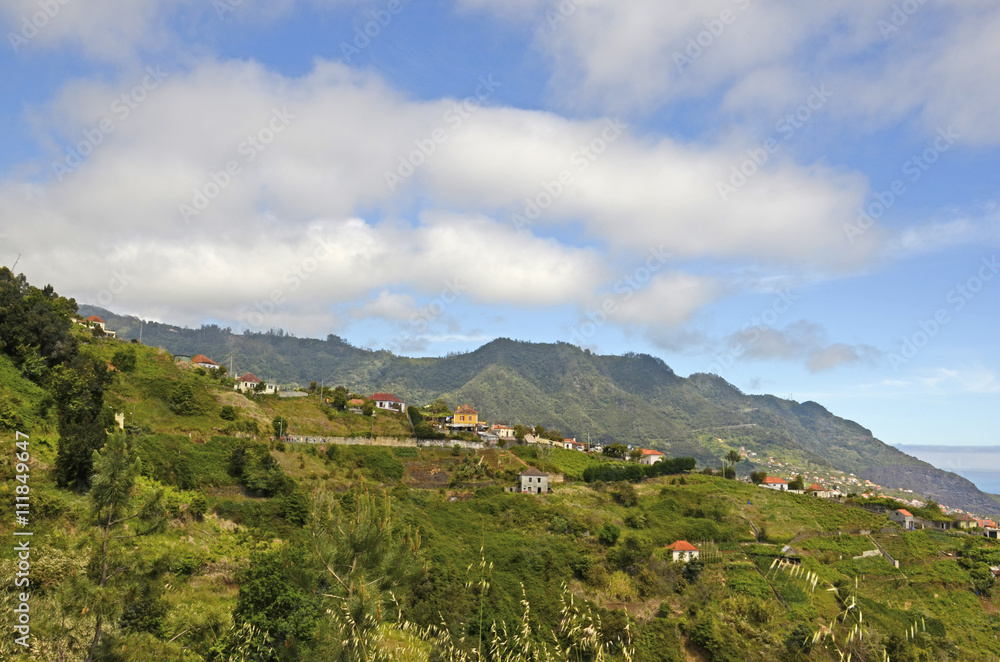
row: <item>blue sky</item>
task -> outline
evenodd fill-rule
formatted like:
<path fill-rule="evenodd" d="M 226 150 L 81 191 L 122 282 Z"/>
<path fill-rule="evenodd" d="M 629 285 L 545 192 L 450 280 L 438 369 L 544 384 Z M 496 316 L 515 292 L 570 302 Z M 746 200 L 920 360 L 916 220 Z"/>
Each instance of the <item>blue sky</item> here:
<path fill-rule="evenodd" d="M 1000 106 L 1000 7 L 990 1 L 847 0 L 831 3 L 734 0 L 436 0 L 424 3 L 354 0 L 252 2 L 0 0 L 6 43 L 0 51 L 0 120 L 0 261 L 53 286 L 81 302 L 179 324 L 220 323 L 238 330 L 279 327 L 301 336 L 339 335 L 356 344 L 420 356 L 466 351 L 500 336 L 543 342 L 569 341 L 603 353 L 647 352 L 661 357 L 680 374 L 715 371 L 747 392 L 816 400 L 894 444 L 993 444 L 999 386 L 997 353 L 1000 133 L 994 110 Z"/>

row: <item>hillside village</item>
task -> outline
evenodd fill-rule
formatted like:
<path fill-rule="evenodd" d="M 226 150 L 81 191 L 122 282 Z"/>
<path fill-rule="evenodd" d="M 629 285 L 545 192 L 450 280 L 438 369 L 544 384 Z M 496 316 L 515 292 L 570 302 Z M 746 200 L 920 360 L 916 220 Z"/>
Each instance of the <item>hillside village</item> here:
<path fill-rule="evenodd" d="M 471 448 L 493 448 L 521 444 L 531 447 L 556 448 L 600 455 L 614 459 L 634 461 L 649 467 L 667 457 L 658 450 L 625 445 L 621 448 L 606 448 L 599 442 L 591 443 L 563 437 L 556 431 L 547 431 L 539 425 L 513 425 L 481 419 L 479 412 L 468 404 L 462 404 L 452 411 L 442 402 L 415 408 L 422 424 L 419 437 L 459 441 Z M 841 500 L 848 496 L 879 500 L 893 500 L 904 506 L 925 508 L 928 501 L 913 497 L 913 490 L 886 490 L 880 485 L 857 477 L 852 473 L 798 469 L 791 464 L 769 456 L 765 461 L 743 445 L 738 448 L 739 460 L 759 464 L 760 470 L 743 479 L 769 489 L 809 495 L 819 498 Z M 378 411 L 406 414 L 412 431 L 417 434 L 410 407 L 404 400 L 391 393 L 377 392 L 369 396 L 348 392 L 345 387 L 333 388 L 312 384 L 306 389 L 296 387 L 284 390 L 278 385 L 263 381 L 249 372 L 233 380 L 233 389 L 245 394 L 274 395 L 283 398 L 298 398 L 316 395 L 335 407 L 340 397 L 342 406 L 353 413 L 375 416 Z M 914 517 L 905 509 L 878 509 L 908 529 L 971 530 L 989 538 L 1000 538 L 1000 528 L 995 520 L 943 504 L 931 504 L 935 511 L 933 518 Z M 191 356 L 175 356 L 174 359 L 203 369 L 227 373 L 226 368 L 202 353 Z M 335 440 L 315 435 L 296 435 L 291 430 L 279 436 L 285 442 L 327 443 Z M 76 322 L 97 329 L 109 338 L 115 338 L 114 332 L 107 329 L 104 321 L 95 315 Z M 529 475 L 522 475 L 519 490 L 538 492 L 524 482 Z M 546 493 L 550 485 L 546 479 Z"/>

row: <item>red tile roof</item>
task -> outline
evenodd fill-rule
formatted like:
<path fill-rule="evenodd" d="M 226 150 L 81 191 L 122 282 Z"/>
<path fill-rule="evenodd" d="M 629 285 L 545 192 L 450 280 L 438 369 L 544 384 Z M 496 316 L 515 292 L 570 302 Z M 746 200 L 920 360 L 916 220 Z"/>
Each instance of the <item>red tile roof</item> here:
<path fill-rule="evenodd" d="M 807 487 L 807 491 L 823 491 L 823 487 L 821 486 L 817 483 L 813 483 L 808 489 Z"/>
<path fill-rule="evenodd" d="M 693 545 L 685 540 L 677 541 L 666 547 L 667 550 L 676 551 L 700 551 Z"/>
<path fill-rule="evenodd" d="M 462 404 L 456 411 L 455 414 L 474 414 L 478 415 L 478 412 L 470 406 L 466 404 Z"/>
<path fill-rule="evenodd" d="M 781 478 L 772 476 L 766 476 L 763 481 L 764 484 L 787 484 L 787 481 Z"/>
<path fill-rule="evenodd" d="M 386 393 L 374 393 L 371 399 L 375 401 L 385 401 L 390 402 L 401 403 L 404 402 L 392 394 Z"/>
<path fill-rule="evenodd" d="M 357 398 L 353 398 L 355 399 L 350 399 L 348 402 L 349 405 L 355 405 L 359 406 L 363 405 L 365 401 L 363 399 Z"/>
<path fill-rule="evenodd" d="M 645 456 L 658 455 L 664 455 L 664 454 L 658 451 L 649 449 L 641 449 L 642 453 Z"/>
<path fill-rule="evenodd" d="M 102 324 L 106 322 L 96 315 L 89 316 L 91 317 L 86 318 L 86 321 L 102 323 Z"/>
<path fill-rule="evenodd" d="M 238 381 L 252 383 L 256 384 L 261 383 L 261 380 L 251 373 L 249 372 L 240 377 Z"/>
<path fill-rule="evenodd" d="M 192 358 L 190 362 L 196 364 L 202 364 L 218 365 L 218 364 L 206 356 L 202 354 L 198 354 Z"/>
<path fill-rule="evenodd" d="M 913 515 L 908 511 L 904 509 L 898 509 L 897 512 L 905 517 L 913 517 Z"/>

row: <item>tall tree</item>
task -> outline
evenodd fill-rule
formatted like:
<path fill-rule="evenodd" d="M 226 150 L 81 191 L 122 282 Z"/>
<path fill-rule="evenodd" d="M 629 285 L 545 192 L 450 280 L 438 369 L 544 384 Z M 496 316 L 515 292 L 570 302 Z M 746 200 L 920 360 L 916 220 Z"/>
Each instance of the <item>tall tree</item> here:
<path fill-rule="evenodd" d="M 104 392 L 111 379 L 104 362 L 79 355 L 67 366 L 60 366 L 53 372 L 52 389 L 57 406 L 59 437 L 55 467 L 57 483 L 63 487 L 83 488 L 88 484 L 92 470 L 93 453 L 104 445 L 107 439 L 107 430 L 113 427 L 113 413 L 104 406 Z"/>
<path fill-rule="evenodd" d="M 135 502 L 135 481 L 141 470 L 140 461 L 123 434 L 115 434 L 110 437 L 102 450 L 94 453 L 93 464 L 95 472 L 90 493 L 91 516 L 97 527 L 93 551 L 86 576 L 78 583 L 77 588 L 86 606 L 95 615 L 94 633 L 89 646 L 86 661 L 91 662 L 101 656 L 105 627 L 121 610 L 123 596 L 137 578 L 135 554 L 126 540 L 151 533 L 158 529 L 164 520 L 161 491 L 154 492 L 144 504 L 137 506 Z M 144 525 L 126 527 L 133 520 Z"/>
<path fill-rule="evenodd" d="M 725 456 L 724 460 L 729 462 L 733 468 L 734 478 L 735 480 L 735 468 L 738 463 L 742 461 L 743 457 L 738 451 L 734 450 L 730 450 Z"/>
<path fill-rule="evenodd" d="M 398 593 L 409 589 L 427 570 L 419 554 L 420 544 L 419 532 L 399 531 L 392 523 L 390 497 L 364 494 L 356 498 L 353 510 L 347 510 L 336 496 L 322 493 L 317 496 L 312 516 L 312 533 L 315 556 L 327 577 L 329 588 L 323 595 L 329 606 L 332 630 L 330 658 L 347 662 L 385 660 L 379 646 L 381 638 L 380 626 Z"/>

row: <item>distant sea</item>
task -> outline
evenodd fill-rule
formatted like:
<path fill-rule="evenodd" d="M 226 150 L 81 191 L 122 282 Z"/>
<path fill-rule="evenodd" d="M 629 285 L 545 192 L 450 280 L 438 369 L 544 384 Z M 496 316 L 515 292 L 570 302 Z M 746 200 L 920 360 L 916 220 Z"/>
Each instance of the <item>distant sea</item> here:
<path fill-rule="evenodd" d="M 905 453 L 927 462 L 942 470 L 953 472 L 971 481 L 982 491 L 994 494 L 1000 494 L 1000 446 L 961 446 L 919 445 L 899 445 L 895 447 Z"/>

